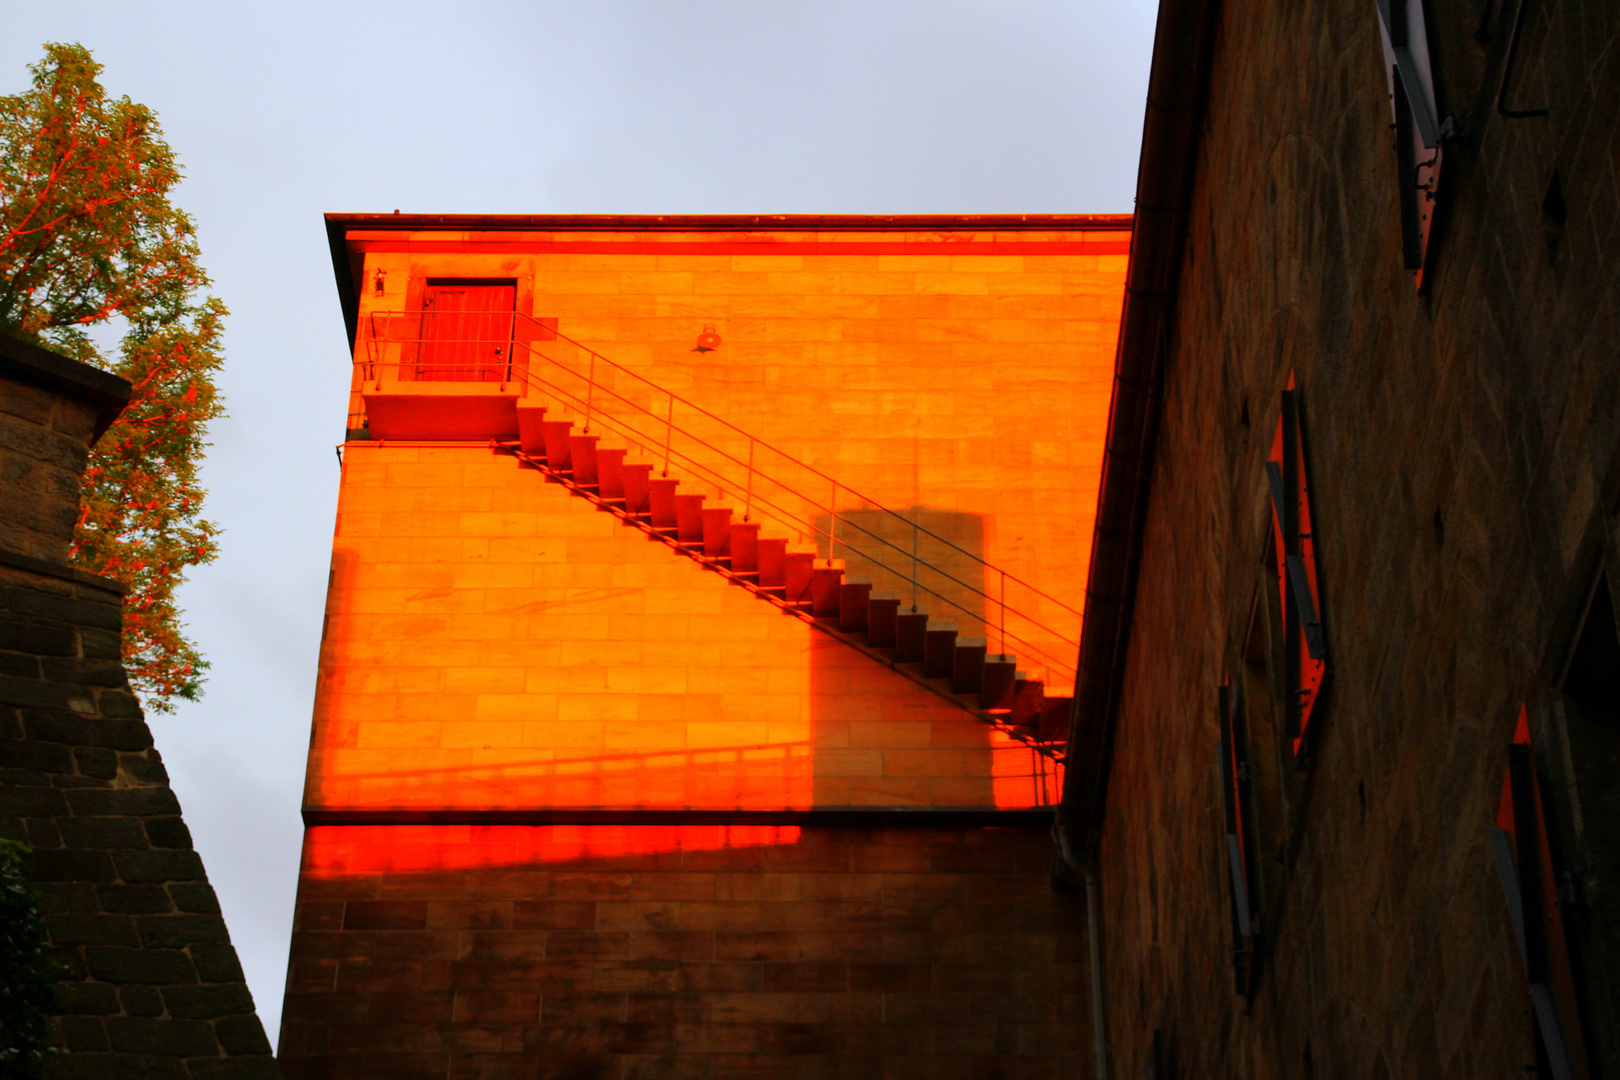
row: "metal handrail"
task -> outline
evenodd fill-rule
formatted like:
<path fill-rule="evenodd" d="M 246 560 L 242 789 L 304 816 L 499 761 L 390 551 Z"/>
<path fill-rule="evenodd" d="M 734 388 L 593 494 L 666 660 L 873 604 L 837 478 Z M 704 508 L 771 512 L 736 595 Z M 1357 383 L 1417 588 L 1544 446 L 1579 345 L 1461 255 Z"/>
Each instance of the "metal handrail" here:
<path fill-rule="evenodd" d="M 445 381 L 515 382 L 539 391 L 583 416 L 585 433 L 596 423 L 627 439 L 637 451 L 662 459 L 666 477 L 672 461 L 720 491 L 743 492 L 744 520 L 757 513 L 826 541 L 828 557 L 835 557 L 840 544 L 890 573 L 902 572 L 853 543 L 847 529 L 857 532 L 911 565 L 912 604 L 922 590 L 999 635 L 1003 655 L 1010 639 L 1069 677 L 1075 666 L 1006 626 L 1009 614 L 1077 653 L 1079 641 L 1006 602 L 1009 581 L 1039 600 L 1079 618 L 1082 612 L 906 516 L 866 496 L 699 405 L 550 327 L 519 313 L 468 313 L 488 330 L 500 333 L 494 319 L 509 319 L 506 336 L 462 338 L 395 336 L 390 329 L 415 329 L 420 312 L 373 311 L 365 324 L 365 380 L 380 383 L 381 372 L 393 367 L 404 382 L 407 374 L 433 381 L 433 371 L 483 372 L 482 379 Z M 918 556 L 918 541 L 921 535 L 982 567 L 987 587 L 993 573 L 1001 582 L 997 596 Z M 910 551 L 837 510 L 840 494 L 860 504 L 859 509 L 892 519 L 912 536 Z M 760 449 L 829 486 L 831 498 L 826 504 L 755 463 Z M 721 429 L 722 434 L 747 441 L 747 460 L 676 422 L 676 404 Z M 922 568 L 984 601 L 986 610 L 980 614 L 918 581 Z M 743 472 L 743 481 L 675 446 L 675 434 Z M 611 411 L 624 406 L 655 428 L 662 428 L 662 443 Z M 424 346 L 468 352 L 467 360 L 425 363 Z M 775 486 L 812 512 L 794 513 L 759 489 Z M 417 346 L 417 358 L 389 361 L 382 354 L 386 345 Z M 613 385 L 621 374 L 646 394 L 646 404 L 625 395 Z M 553 369 L 582 384 L 582 397 L 543 373 Z M 570 347 L 584 354 L 579 372 L 553 353 Z M 814 514 L 825 511 L 828 528 L 817 525 Z"/>
<path fill-rule="evenodd" d="M 776 512 L 765 515 L 804 532 L 810 532 L 827 539 L 830 553 L 835 543 L 860 552 L 847 538 L 837 539 L 834 534 L 762 495 L 753 497 L 755 503 Z M 666 449 L 685 471 L 723 491 L 728 479 L 699 459 L 677 449 Z M 1000 631 L 1004 641 L 1012 640 L 1053 667 L 1073 672 L 1071 668 L 1032 641 L 1015 631 L 1005 629 L 1004 623 Z M 913 586 L 948 605 L 970 619 L 990 625 L 990 620 L 934 588 L 918 583 L 913 568 Z M 946 581 L 994 602 L 994 598 L 987 592 L 935 565 L 919 559 L 919 563 Z M 531 375 L 529 384 L 548 390 L 553 396 L 577 405 L 583 404 L 577 396 L 560 387 Z M 1033 626 L 1077 648 L 1078 643 L 1021 611 L 1019 617 Z M 906 550 L 886 538 L 845 519 L 845 523 L 851 525 L 881 544 L 903 554 Z M 605 420 L 608 429 L 628 436 L 637 449 L 646 449 L 636 442 L 634 429 L 621 430 L 610 420 Z M 696 436 L 690 436 L 693 441 L 734 462 L 738 459 Z M 814 509 L 830 509 L 808 500 L 802 493 L 796 493 Z M 880 561 L 874 560 L 885 569 L 893 569 Z M 1007 610 L 1004 604 L 997 604 L 998 609 Z M 597 422 L 605 422 L 600 415 Z"/>

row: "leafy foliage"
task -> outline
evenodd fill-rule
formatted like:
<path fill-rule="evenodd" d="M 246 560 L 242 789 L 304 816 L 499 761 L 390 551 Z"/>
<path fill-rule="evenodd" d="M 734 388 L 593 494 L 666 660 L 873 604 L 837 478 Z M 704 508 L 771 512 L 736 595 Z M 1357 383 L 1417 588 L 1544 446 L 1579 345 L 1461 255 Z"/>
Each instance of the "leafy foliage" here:
<path fill-rule="evenodd" d="M 47 956 L 45 933 L 38 914 L 36 895 L 22 873 L 21 858 L 29 849 L 13 841 L 0 840 L 0 1079 L 36 1077 L 46 1051 L 49 1017 L 54 1009 L 57 965 Z"/>
<path fill-rule="evenodd" d="M 201 516 L 203 496 L 196 470 L 206 448 L 206 424 L 224 413 L 213 379 L 222 364 L 223 304 L 211 297 L 198 299 L 210 281 L 200 265 L 193 221 L 168 200 L 182 174 L 151 110 L 126 98 L 110 99 L 98 81 L 102 66 L 79 44 L 47 44 L 45 59 L 31 67 L 33 89 L 0 99 L 0 330 L 115 371 L 135 386 L 130 406 L 92 450 L 73 556 L 83 568 L 118 579 L 131 588 L 126 604 L 125 665 L 150 708 L 168 711 L 173 697 L 196 699 L 207 666 L 184 633 L 174 595 L 188 568 L 215 558 L 218 527 Z M 105 357 L 86 328 L 116 320 L 126 328 L 116 359 Z"/>
<path fill-rule="evenodd" d="M 0 324 L 27 337 L 45 333 L 56 346 L 85 345 L 82 328 L 117 315 L 147 325 L 173 322 L 183 314 L 191 295 L 206 284 L 190 218 L 169 204 L 168 193 L 182 175 L 151 111 L 127 98 L 110 100 L 97 80 L 102 68 L 81 45 L 50 44 L 43 61 L 32 66 L 34 90 L 0 99 L 0 279 Z"/>
<path fill-rule="evenodd" d="M 182 632 L 174 595 L 186 568 L 214 559 L 217 529 L 198 516 L 204 494 L 197 477 L 197 464 L 204 452 L 204 425 L 223 412 L 211 375 L 220 368 L 219 340 L 225 308 L 216 300 L 208 300 L 192 324 L 161 327 L 146 336 L 127 335 L 116 371 L 133 384 L 132 402 L 95 447 L 85 477 L 74 555 L 78 562 L 132 586 L 124 607 L 124 661 L 133 685 L 145 691 L 153 708 L 164 709 L 170 696 L 196 699 L 207 664 Z"/>

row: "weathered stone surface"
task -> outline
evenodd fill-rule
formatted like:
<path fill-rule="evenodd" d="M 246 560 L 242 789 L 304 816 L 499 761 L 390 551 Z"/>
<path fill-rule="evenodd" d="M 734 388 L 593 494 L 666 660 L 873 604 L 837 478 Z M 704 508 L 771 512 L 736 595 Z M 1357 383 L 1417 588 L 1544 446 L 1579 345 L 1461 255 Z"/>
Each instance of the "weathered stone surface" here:
<path fill-rule="evenodd" d="M 1547 105 L 1549 116 L 1511 120 L 1493 110 L 1517 5 L 1497 9 L 1478 42 L 1481 5 L 1441 0 L 1426 5 L 1443 112 L 1454 112 L 1466 135 L 1446 145 L 1439 217 L 1422 295 L 1402 268 L 1396 168 L 1376 5 L 1222 5 L 1177 306 L 1100 860 L 1115 1074 L 1143 1076 L 1156 1031 L 1179 1060 L 1178 1076 L 1523 1077 L 1535 1063 L 1531 1005 L 1490 842 L 1513 726 L 1528 699 L 1540 748 L 1556 747 L 1556 685 L 1598 566 L 1620 444 L 1617 134 L 1620 94 L 1614 5 L 1575 2 L 1529 8 L 1511 95 L 1519 107 Z M 1227 674 L 1259 715 L 1276 700 L 1266 647 L 1272 588 L 1261 565 L 1270 524 L 1263 467 L 1290 372 L 1295 372 L 1308 418 L 1313 517 L 1333 671 L 1307 775 L 1280 764 L 1276 726 L 1255 723 L 1250 754 L 1281 794 L 1256 806 L 1263 908 L 1258 985 L 1251 1004 L 1235 994 L 1215 702 Z M 1556 753 L 1543 754 L 1549 777 L 1563 777 Z M 1556 176 L 1562 205 L 1546 210 Z"/>
<path fill-rule="evenodd" d="M 2 615 L 16 625 L 41 628 L 37 639 L 52 651 L 55 681 L 12 679 L 0 685 L 0 716 L 9 717 L 16 736 L 0 746 L 6 782 L 0 788 L 0 833 L 33 845 L 27 872 L 40 889 L 51 946 L 70 974 L 64 985 L 57 1041 L 65 1052 L 52 1059 L 50 1078 L 86 1077 L 275 1075 L 275 1068 L 219 910 L 144 722 L 133 709 L 116 661 L 82 659 L 83 614 L 103 623 L 100 612 L 119 610 L 52 581 L 32 590 L 26 573 L 3 568 Z M 233 1073 L 215 1068 L 239 1061 L 270 1072 Z M 68 707 L 40 708 L 42 687 Z M 24 638 L 0 642 L 15 649 Z M 53 602 L 66 602 L 52 619 Z"/>
<path fill-rule="evenodd" d="M 84 468 L 89 438 L 94 425 L 95 407 L 62 394 L 6 376 L 0 376 L 0 524 L 0 546 L 29 556 L 64 562 L 78 513 L 79 477 Z"/>
<path fill-rule="evenodd" d="M 120 665 L 121 597 L 58 563 L 64 561 L 77 510 L 78 475 L 97 416 L 95 407 L 0 375 L 0 553 L 15 557 L 0 564 L 0 835 L 32 846 L 24 868 L 37 889 L 50 947 L 64 971 L 47 1080 L 125 1080 L 129 1078 L 276 1077 L 276 1070 L 222 918 L 143 717 Z"/>
<path fill-rule="evenodd" d="M 1050 889 L 1050 848 L 1045 829 L 879 828 L 485 827 L 311 828 L 296 916 L 279 1061 L 288 1076 L 884 1076 L 1065 1078 L 1083 1074 L 1089 1056 L 1089 998 L 1083 903 Z M 342 871 L 362 864 L 395 865 L 414 858 L 417 871 Z"/>

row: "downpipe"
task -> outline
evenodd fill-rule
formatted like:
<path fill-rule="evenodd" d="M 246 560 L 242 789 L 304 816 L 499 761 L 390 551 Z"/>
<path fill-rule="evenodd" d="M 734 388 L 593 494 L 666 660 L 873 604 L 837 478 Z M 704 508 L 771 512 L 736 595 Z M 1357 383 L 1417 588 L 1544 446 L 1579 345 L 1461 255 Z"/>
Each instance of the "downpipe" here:
<path fill-rule="evenodd" d="M 1079 874 L 1084 881 L 1088 924 L 1088 955 L 1089 959 L 1096 1080 L 1108 1080 L 1109 1074 L 1100 927 L 1100 893 L 1098 877 L 1093 865 L 1076 857 L 1071 848 L 1067 829 L 1061 820 L 1055 820 L 1052 831 L 1066 872 Z"/>

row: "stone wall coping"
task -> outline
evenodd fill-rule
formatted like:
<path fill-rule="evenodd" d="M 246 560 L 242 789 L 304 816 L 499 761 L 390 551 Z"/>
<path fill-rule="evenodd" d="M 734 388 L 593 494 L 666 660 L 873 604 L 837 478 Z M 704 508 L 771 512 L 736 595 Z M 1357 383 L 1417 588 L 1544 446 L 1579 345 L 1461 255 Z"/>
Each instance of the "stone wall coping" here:
<path fill-rule="evenodd" d="M 97 422 L 92 443 L 98 439 L 128 403 L 132 390 L 131 384 L 119 376 L 36 345 L 0 334 L 0 375 L 41 386 L 92 404 L 97 409 Z"/>
<path fill-rule="evenodd" d="M 121 597 L 127 595 L 128 587 L 115 579 L 94 574 L 71 566 L 41 559 L 0 547 L 0 565 L 55 578 L 107 591 Z"/>

